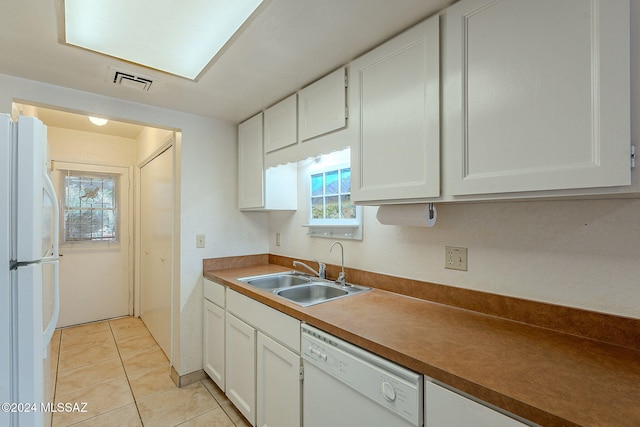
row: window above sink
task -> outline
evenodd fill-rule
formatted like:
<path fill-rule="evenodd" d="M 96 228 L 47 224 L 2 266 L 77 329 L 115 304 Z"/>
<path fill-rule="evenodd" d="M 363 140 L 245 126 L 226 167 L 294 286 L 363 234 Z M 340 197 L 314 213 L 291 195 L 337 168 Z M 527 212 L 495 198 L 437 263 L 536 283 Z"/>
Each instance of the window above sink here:
<path fill-rule="evenodd" d="M 305 173 L 308 177 L 309 199 L 309 223 L 304 226 L 309 228 L 308 235 L 314 237 L 323 237 L 337 239 L 343 239 L 362 240 L 362 208 L 355 205 L 351 199 L 351 183 L 350 148 L 329 154 L 319 156 L 306 168 Z"/>

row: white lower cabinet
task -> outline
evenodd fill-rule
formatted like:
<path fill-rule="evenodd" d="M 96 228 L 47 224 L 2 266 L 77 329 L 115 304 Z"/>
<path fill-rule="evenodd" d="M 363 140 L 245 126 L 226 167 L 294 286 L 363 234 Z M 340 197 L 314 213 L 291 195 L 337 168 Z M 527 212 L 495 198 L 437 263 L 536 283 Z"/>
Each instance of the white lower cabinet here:
<path fill-rule="evenodd" d="M 203 358 L 204 370 L 223 392 L 225 389 L 225 317 L 226 295 L 226 287 L 222 285 L 205 278 L 203 282 L 204 310 L 203 323 L 204 327 Z"/>
<path fill-rule="evenodd" d="M 301 425 L 301 383 L 300 378 L 301 360 L 300 356 L 262 333 L 258 332 L 257 345 L 257 425 L 261 427 L 297 427 Z"/>
<path fill-rule="evenodd" d="M 536 425 L 522 422 L 469 398 L 425 379 L 425 427 L 466 427 L 470 426 L 479 427 L 522 427 Z"/>
<path fill-rule="evenodd" d="M 209 301 L 205 299 L 204 304 L 204 370 L 223 392 L 225 389 L 225 310 Z"/>
<path fill-rule="evenodd" d="M 242 414 L 253 426 L 268 427 L 301 427 L 301 411 L 302 403 L 300 370 L 301 366 L 300 347 L 300 321 L 232 290 L 227 289 L 226 314 L 226 395 Z"/>
<path fill-rule="evenodd" d="M 226 317 L 226 394 L 229 399 L 249 422 L 254 426 L 256 425 L 256 391 L 255 387 L 256 357 L 256 330 L 246 323 L 227 312 Z"/>

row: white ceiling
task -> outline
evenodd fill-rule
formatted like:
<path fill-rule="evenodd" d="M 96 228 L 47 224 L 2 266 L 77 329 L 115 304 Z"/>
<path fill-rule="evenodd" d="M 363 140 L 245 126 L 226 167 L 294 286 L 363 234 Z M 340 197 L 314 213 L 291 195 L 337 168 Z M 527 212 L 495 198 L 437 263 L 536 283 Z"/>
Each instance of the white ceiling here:
<path fill-rule="evenodd" d="M 16 0 L 4 5 L 0 20 L 0 73 L 108 96 L 238 123 L 341 66 L 405 29 L 452 4 L 456 0 L 267 0 L 257 15 L 232 42 L 208 67 L 196 82 L 60 43 L 62 0 Z M 155 81 L 148 93 L 117 86 L 108 81 L 110 67 L 150 77 Z"/>

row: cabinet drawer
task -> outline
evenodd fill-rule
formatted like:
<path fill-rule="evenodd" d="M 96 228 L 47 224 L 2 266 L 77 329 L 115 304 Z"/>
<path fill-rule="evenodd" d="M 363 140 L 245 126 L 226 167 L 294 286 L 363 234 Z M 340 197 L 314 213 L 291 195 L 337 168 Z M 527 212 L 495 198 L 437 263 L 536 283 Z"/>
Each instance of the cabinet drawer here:
<path fill-rule="evenodd" d="M 299 354 L 300 350 L 300 321 L 230 289 L 227 295 L 227 310 L 236 316 L 275 339 Z"/>
<path fill-rule="evenodd" d="M 210 280 L 205 277 L 203 285 L 203 290 L 204 298 L 214 303 L 223 308 L 225 307 L 225 291 L 226 287 Z"/>

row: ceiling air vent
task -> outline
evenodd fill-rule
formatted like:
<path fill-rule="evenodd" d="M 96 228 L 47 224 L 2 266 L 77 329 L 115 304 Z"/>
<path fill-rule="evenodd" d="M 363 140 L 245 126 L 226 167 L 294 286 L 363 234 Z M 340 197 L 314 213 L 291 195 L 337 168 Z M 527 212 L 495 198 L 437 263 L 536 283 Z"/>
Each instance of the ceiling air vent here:
<path fill-rule="evenodd" d="M 123 71 L 114 70 L 113 83 L 117 85 L 141 91 L 149 91 L 150 88 L 153 82 L 151 79 L 144 77 L 135 75 L 131 73 L 121 72 Z"/>

